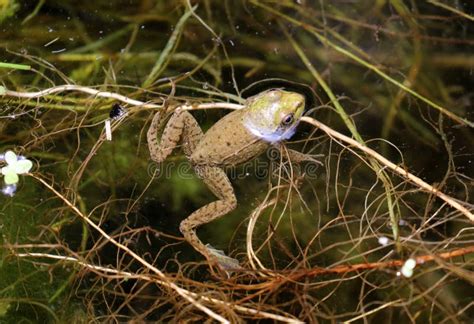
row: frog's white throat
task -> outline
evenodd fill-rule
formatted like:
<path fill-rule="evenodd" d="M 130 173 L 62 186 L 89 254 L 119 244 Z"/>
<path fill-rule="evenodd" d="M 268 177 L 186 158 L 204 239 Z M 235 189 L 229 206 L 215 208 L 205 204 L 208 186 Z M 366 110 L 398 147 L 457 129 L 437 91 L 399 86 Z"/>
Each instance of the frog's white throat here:
<path fill-rule="evenodd" d="M 272 143 L 276 143 L 291 138 L 295 133 L 298 122 L 296 122 L 292 125 L 288 127 L 284 128 L 278 127 L 280 128 L 274 129 L 270 128 L 259 125 L 250 118 L 246 118 L 244 121 L 244 125 L 247 129 L 249 131 L 254 135 L 263 140 Z"/>

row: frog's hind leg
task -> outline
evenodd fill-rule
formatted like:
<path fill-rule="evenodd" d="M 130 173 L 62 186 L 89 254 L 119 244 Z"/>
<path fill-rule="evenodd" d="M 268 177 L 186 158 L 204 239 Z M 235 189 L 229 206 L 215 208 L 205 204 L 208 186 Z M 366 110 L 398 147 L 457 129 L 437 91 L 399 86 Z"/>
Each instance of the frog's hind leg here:
<path fill-rule="evenodd" d="M 171 117 L 165 127 L 160 140 L 158 140 L 158 133 L 161 127 L 163 114 L 162 112 L 157 112 L 154 117 L 147 133 L 147 140 L 150 153 L 152 160 L 158 163 L 164 161 L 182 139 L 182 147 L 183 151 L 188 158 L 191 155 L 197 145 L 203 136 L 203 132 L 194 117 L 187 111 L 177 111 Z"/>
<path fill-rule="evenodd" d="M 210 261 L 217 261 L 221 266 L 230 268 L 238 262 L 221 254 L 214 253 L 200 241 L 196 233 L 196 228 L 201 225 L 205 224 L 226 214 L 236 208 L 237 202 L 232 185 L 224 171 L 220 167 L 200 166 L 196 166 L 195 170 L 209 188 L 219 200 L 210 203 L 197 210 L 180 223 L 180 230 L 187 241 Z"/>

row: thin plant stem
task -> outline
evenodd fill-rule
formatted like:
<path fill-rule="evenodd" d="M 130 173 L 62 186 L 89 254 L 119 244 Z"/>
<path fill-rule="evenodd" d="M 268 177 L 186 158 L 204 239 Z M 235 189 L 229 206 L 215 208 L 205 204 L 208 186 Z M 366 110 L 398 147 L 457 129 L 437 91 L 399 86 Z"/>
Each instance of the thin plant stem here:
<path fill-rule="evenodd" d="M 169 57 L 171 53 L 176 47 L 179 41 L 182 32 L 186 22 L 192 15 L 197 6 L 194 6 L 181 17 L 177 23 L 166 45 L 145 81 L 143 82 L 142 87 L 146 88 L 150 86 L 157 78 L 162 72 L 166 66 L 167 62 L 169 61 Z"/>
<path fill-rule="evenodd" d="M 427 2 L 439 7 L 440 7 L 456 14 L 464 18 L 469 20 L 474 21 L 474 16 L 466 13 L 462 11 L 452 7 L 448 5 L 435 0 L 427 0 Z"/>
<path fill-rule="evenodd" d="M 230 323 L 230 322 L 207 307 L 203 305 L 195 298 L 189 295 L 186 290 L 171 282 L 169 278 L 161 271 L 123 244 L 117 241 L 91 220 L 91 218 L 86 216 L 73 204 L 60 193 L 52 186 L 44 180 L 36 176 L 32 175 L 33 177 L 51 191 L 67 205 L 84 221 L 102 235 L 105 239 L 113 244 L 118 248 L 124 251 L 133 257 L 137 261 L 160 277 L 163 282 L 166 282 L 168 287 L 175 291 L 179 295 L 189 302 L 194 306 L 204 312 L 211 317 L 221 323 Z"/>
<path fill-rule="evenodd" d="M 30 65 L 18 64 L 2 62 L 0 62 L 0 68 L 8 68 L 20 70 L 30 70 L 31 68 L 31 66 Z"/>
<path fill-rule="evenodd" d="M 439 111 L 458 123 L 464 125 L 474 128 L 474 122 L 458 116 L 444 107 L 425 97 L 387 74 L 371 63 L 352 53 L 329 40 L 328 38 L 320 34 L 314 27 L 292 18 L 287 15 L 283 14 L 277 10 L 254 0 L 251 2 L 280 17 L 281 17 L 295 25 L 301 27 L 317 38 L 321 43 L 330 47 L 336 51 L 342 54 L 379 75 L 386 80 L 407 92 L 416 98 L 424 102 L 435 109 Z"/>
<path fill-rule="evenodd" d="M 300 58 L 316 80 L 319 83 L 330 99 L 340 117 L 358 142 L 364 145 L 364 140 L 360 135 L 352 121 L 346 113 L 329 86 L 320 74 L 311 63 L 299 45 L 280 23 L 280 26 L 288 39 Z M 392 197 L 393 187 L 389 177 L 377 162 L 377 161 L 371 159 L 370 163 L 383 184 L 387 201 L 387 208 L 389 213 L 391 224 L 392 232 L 396 242 L 397 242 L 397 249 L 400 249 L 399 242 L 399 237 L 398 218 L 395 212 L 395 208 L 399 209 Z"/>
<path fill-rule="evenodd" d="M 404 178 L 410 181 L 425 191 L 433 194 L 444 201 L 449 205 L 463 214 L 469 219 L 474 222 L 474 214 L 466 207 L 458 201 L 425 182 L 423 180 L 409 172 L 405 169 L 393 163 L 375 151 L 353 139 L 334 130 L 313 118 L 305 116 L 300 119 L 320 129 L 326 133 L 331 137 L 339 140 L 351 145 L 364 152 Z"/>

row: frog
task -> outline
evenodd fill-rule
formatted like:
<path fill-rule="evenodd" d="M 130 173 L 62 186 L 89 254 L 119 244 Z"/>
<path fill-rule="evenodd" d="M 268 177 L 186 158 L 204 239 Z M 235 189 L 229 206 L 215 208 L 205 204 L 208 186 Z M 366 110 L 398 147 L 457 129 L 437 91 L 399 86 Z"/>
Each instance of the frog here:
<path fill-rule="evenodd" d="M 205 245 L 198 237 L 196 232 L 197 228 L 229 213 L 237 207 L 237 201 L 234 189 L 226 173 L 224 168 L 235 166 L 251 160 L 257 157 L 273 146 L 278 146 L 293 136 L 305 109 L 305 96 L 299 93 L 282 89 L 276 88 L 267 90 L 246 99 L 243 108 L 232 111 L 219 120 L 204 133 L 196 120 L 188 110 L 175 109 L 159 137 L 163 123 L 162 119 L 163 111 L 158 111 L 153 118 L 147 133 L 147 140 L 151 159 L 157 163 L 163 162 L 180 143 L 184 154 L 194 169 L 197 175 L 218 199 L 194 211 L 180 223 L 179 229 L 185 239 L 196 250 L 212 263 L 225 264 L 223 253 L 209 245 Z M 288 148 L 287 158 L 293 162 L 300 162 L 306 160 L 314 160 L 311 156 Z M 232 262 L 227 264 L 236 264 Z"/>

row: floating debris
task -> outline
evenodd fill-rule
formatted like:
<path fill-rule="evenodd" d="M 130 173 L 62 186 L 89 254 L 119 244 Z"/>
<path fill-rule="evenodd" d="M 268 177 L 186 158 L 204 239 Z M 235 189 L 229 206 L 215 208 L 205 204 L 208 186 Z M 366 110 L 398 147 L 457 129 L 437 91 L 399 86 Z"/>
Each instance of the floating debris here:
<path fill-rule="evenodd" d="M 126 114 L 126 110 L 124 107 L 117 103 L 115 103 L 110 111 L 109 116 L 112 120 L 118 119 Z"/>

